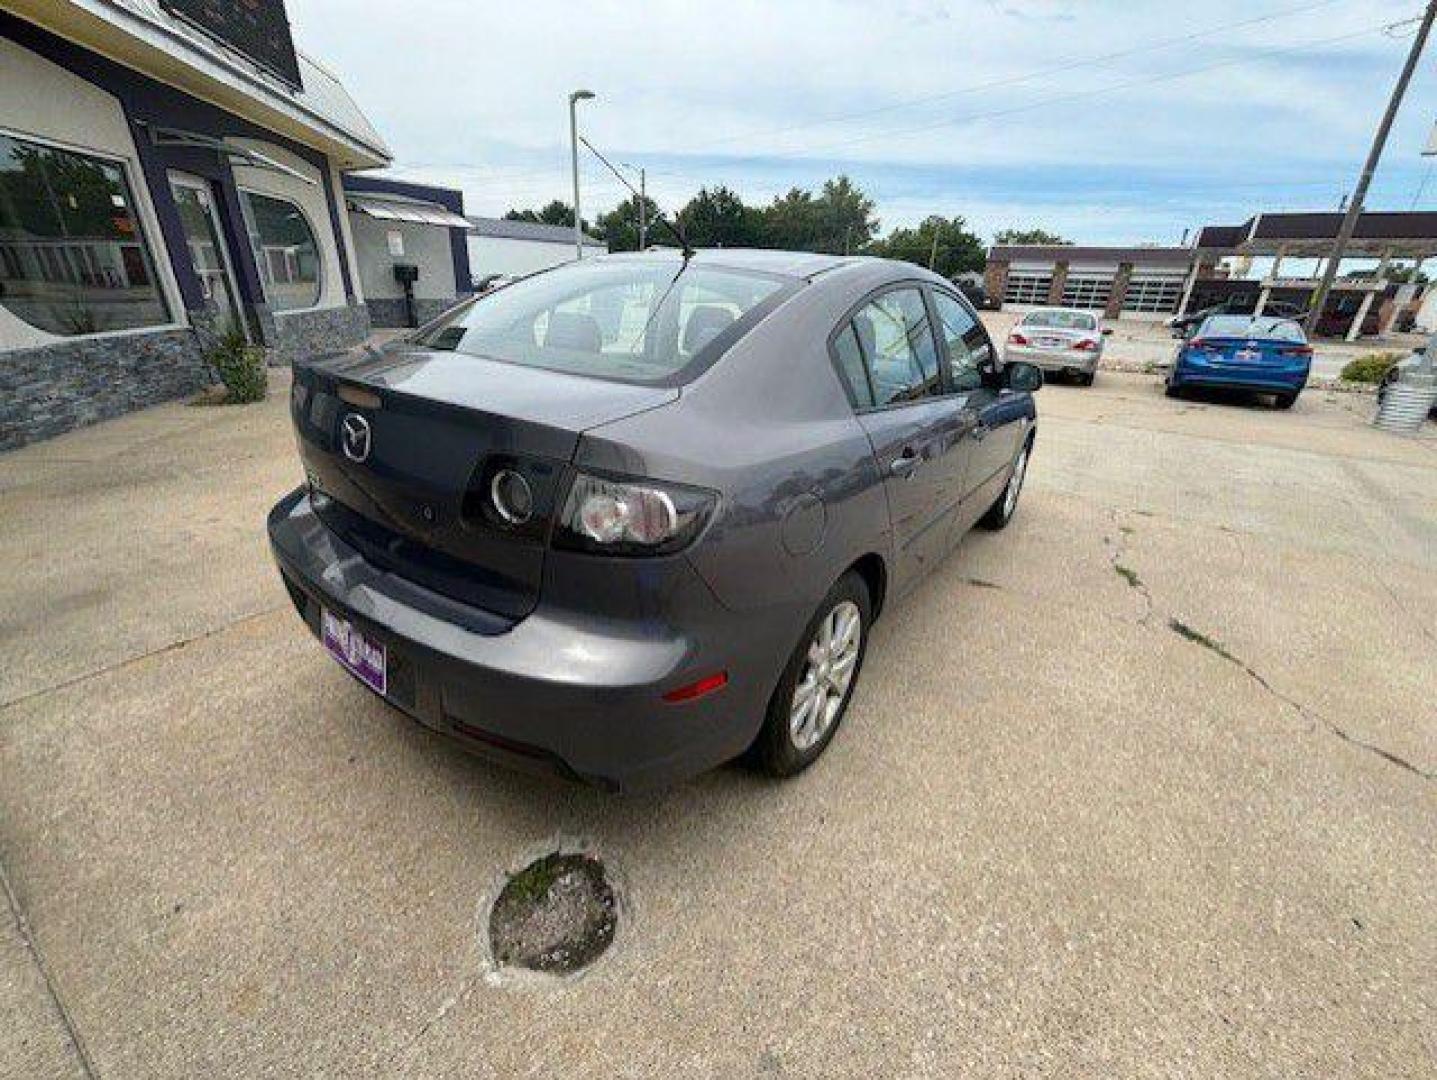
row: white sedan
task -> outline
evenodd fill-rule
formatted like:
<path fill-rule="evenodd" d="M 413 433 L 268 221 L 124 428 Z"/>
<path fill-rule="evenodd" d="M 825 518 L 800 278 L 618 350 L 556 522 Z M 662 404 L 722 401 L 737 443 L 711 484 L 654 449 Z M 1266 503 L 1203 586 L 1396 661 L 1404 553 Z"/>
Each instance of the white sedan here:
<path fill-rule="evenodd" d="M 1104 337 L 1111 333 L 1091 311 L 1064 308 L 1040 308 L 1026 313 L 1012 329 L 1003 348 L 1003 363 L 1020 362 L 1032 364 L 1050 372 L 1059 372 L 1075 376 L 1084 386 L 1092 384 L 1103 351 Z"/>

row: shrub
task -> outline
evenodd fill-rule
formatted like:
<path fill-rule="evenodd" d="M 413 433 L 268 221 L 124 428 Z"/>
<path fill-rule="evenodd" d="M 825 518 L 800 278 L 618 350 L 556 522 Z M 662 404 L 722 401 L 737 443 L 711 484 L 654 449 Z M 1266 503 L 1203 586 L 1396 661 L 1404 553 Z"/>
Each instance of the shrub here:
<path fill-rule="evenodd" d="M 226 389 L 228 403 L 241 404 L 263 401 L 267 393 L 267 375 L 264 349 L 248 343 L 242 333 L 232 330 L 225 333 L 207 353 L 206 358 L 215 369 Z"/>
<path fill-rule="evenodd" d="M 1341 379 L 1353 382 L 1379 384 L 1388 371 L 1398 360 L 1402 359 L 1403 354 L 1395 352 L 1376 352 L 1361 356 L 1347 364 L 1341 371 Z"/>

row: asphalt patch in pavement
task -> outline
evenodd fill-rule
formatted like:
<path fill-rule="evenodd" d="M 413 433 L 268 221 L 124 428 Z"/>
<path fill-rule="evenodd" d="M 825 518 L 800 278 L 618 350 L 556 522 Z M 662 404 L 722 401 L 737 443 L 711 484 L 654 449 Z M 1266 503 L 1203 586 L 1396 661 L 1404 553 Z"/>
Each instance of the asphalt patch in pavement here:
<path fill-rule="evenodd" d="M 558 975 L 576 973 L 594 962 L 611 946 L 617 927 L 619 903 L 600 859 L 589 854 L 565 854 L 555 851 L 538 859 L 508 878 L 491 908 L 488 929 L 492 956 L 498 964 Z"/>

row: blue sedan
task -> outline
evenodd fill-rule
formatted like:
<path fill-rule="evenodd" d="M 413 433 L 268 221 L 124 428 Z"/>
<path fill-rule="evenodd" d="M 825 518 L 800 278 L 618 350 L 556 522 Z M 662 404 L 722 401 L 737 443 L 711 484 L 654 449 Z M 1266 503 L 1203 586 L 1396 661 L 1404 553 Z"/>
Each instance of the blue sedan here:
<path fill-rule="evenodd" d="M 1243 390 L 1274 395 L 1277 408 L 1291 408 L 1308 379 L 1313 351 L 1300 325 L 1292 319 L 1235 315 L 1215 315 L 1205 320 L 1179 350 L 1165 386 L 1168 397 L 1180 397 L 1187 388 L 1205 388 Z"/>

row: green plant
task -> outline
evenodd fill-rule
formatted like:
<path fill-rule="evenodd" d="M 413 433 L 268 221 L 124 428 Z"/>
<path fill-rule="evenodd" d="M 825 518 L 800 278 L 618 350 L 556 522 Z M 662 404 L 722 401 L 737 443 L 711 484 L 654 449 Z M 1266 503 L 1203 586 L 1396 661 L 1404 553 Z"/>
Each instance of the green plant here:
<path fill-rule="evenodd" d="M 232 329 L 223 334 L 206 353 L 206 359 L 214 367 L 226 389 L 228 403 L 241 404 L 263 401 L 267 393 L 267 374 L 264 350 L 249 343 L 240 331 Z"/>
<path fill-rule="evenodd" d="M 1363 355 L 1345 365 L 1341 372 L 1341 379 L 1353 382 L 1379 384 L 1390 368 L 1404 355 L 1397 352 L 1376 352 Z"/>

